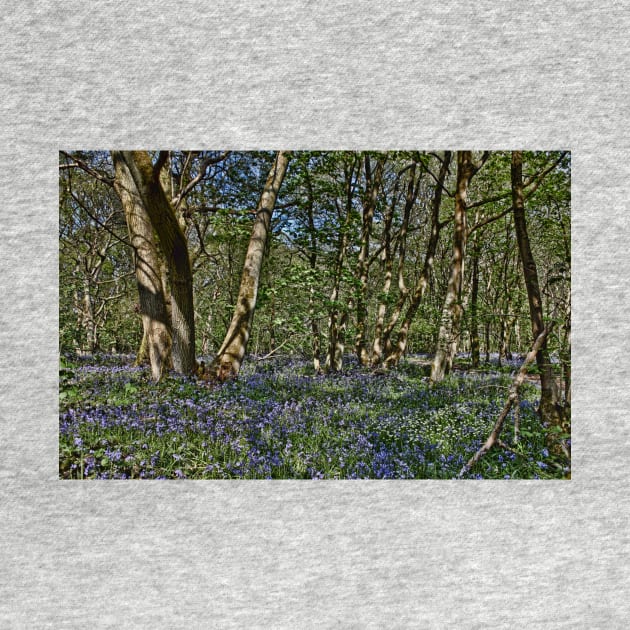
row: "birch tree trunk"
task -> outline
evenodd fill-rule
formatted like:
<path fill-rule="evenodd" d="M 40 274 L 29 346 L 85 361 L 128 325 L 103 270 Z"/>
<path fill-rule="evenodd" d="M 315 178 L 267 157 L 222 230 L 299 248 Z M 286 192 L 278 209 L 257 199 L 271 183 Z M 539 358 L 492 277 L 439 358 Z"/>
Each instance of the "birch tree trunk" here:
<path fill-rule="evenodd" d="M 288 166 L 289 156 L 287 152 L 279 151 L 276 156 L 266 181 L 256 212 L 256 216 L 244 264 L 236 307 L 225 338 L 210 368 L 210 374 L 221 381 L 238 375 L 247 347 L 256 304 L 258 287 L 263 260 L 270 229 L 272 215 L 277 196 Z"/>
<path fill-rule="evenodd" d="M 141 353 L 145 348 L 149 358 L 153 380 L 159 381 L 170 364 L 172 340 L 160 270 L 160 263 L 154 238 L 152 224 L 138 193 L 135 183 L 124 160 L 118 152 L 112 152 L 115 174 L 114 187 L 121 200 L 125 215 L 131 243 L 133 247 L 134 265 L 139 297 L 140 312 L 143 325 L 143 340 L 136 361 L 141 361 Z"/>
<path fill-rule="evenodd" d="M 128 168 L 137 190 L 140 199 L 158 236 L 163 253 L 170 273 L 173 349 L 173 364 L 176 371 L 185 374 L 191 374 L 195 369 L 195 334 L 192 277 L 192 273 L 186 239 L 177 220 L 173 209 L 160 183 L 160 173 L 154 169 L 149 154 L 144 151 L 111 152 L 120 158 Z"/>

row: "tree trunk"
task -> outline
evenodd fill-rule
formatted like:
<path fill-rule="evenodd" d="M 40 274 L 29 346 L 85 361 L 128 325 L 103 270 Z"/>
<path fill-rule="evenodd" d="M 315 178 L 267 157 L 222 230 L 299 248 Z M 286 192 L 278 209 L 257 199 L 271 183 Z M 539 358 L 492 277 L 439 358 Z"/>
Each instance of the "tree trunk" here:
<path fill-rule="evenodd" d="M 155 374 L 153 372 L 153 367 L 151 364 L 149 355 L 148 346 L 149 348 L 148 339 L 148 332 L 144 326 L 144 318 L 142 321 L 143 328 L 143 332 L 141 342 L 138 348 L 135 361 L 133 362 L 134 367 L 140 367 L 146 364 L 151 365 L 152 370 L 152 377 L 159 379 L 161 372 L 161 370 Z"/>
<path fill-rule="evenodd" d="M 544 329 L 543 311 L 536 264 L 532 254 L 526 223 L 523 193 L 522 170 L 522 152 L 515 150 L 512 154 L 511 172 L 513 209 L 515 224 L 515 228 L 528 298 L 533 339 L 537 339 Z M 547 340 L 545 339 L 536 355 L 536 359 L 541 381 L 541 399 L 539 412 L 543 421 L 553 426 L 561 426 L 562 422 L 561 414 L 559 410 L 557 390 L 547 347 Z"/>
<path fill-rule="evenodd" d="M 89 354 L 93 354 L 97 347 L 97 341 L 95 333 L 93 299 L 92 300 L 91 288 L 88 276 L 86 275 L 83 282 L 84 286 L 82 312 L 82 325 L 85 331 L 86 336 L 85 349 Z"/>
<path fill-rule="evenodd" d="M 457 157 L 457 183 L 455 203 L 453 249 L 453 258 L 442 315 L 436 351 L 431 370 L 431 382 L 440 382 L 451 369 L 453 360 L 456 353 L 459 338 L 462 313 L 461 297 L 467 229 L 466 224 L 466 200 L 468 185 L 474 173 L 471 151 L 459 151 Z"/>
<path fill-rule="evenodd" d="M 353 177 L 355 170 L 360 168 L 360 164 L 354 161 L 351 165 L 345 167 L 346 198 L 344 222 L 338 239 L 333 280 L 333 287 L 331 292 L 328 325 L 328 345 L 325 366 L 326 372 L 337 372 L 341 370 L 343 358 L 345 330 L 349 305 L 343 309 L 341 316 L 339 302 L 341 283 L 352 219 L 352 207 L 354 187 L 353 182 Z M 337 207 L 340 224 L 342 215 L 341 210 Z"/>
<path fill-rule="evenodd" d="M 470 323 L 471 350 L 472 368 L 478 368 L 480 363 L 480 344 L 479 333 L 478 310 L 479 280 L 479 265 L 480 251 L 477 232 L 475 232 L 475 240 L 472 257 L 472 276 Z"/>
<path fill-rule="evenodd" d="M 431 232 L 422 271 L 415 287 L 411 301 L 407 308 L 403 322 L 399 331 L 396 344 L 389 353 L 385 361 L 387 367 L 395 366 L 406 351 L 409 330 L 412 322 L 425 294 L 429 281 L 437 248 L 441 226 L 439 216 L 444 185 L 451 159 L 451 152 L 446 151 L 440 169 L 432 202 Z"/>
<path fill-rule="evenodd" d="M 170 275 L 172 320 L 173 352 L 174 370 L 184 374 L 191 374 L 195 369 L 195 335 L 192 275 L 187 243 L 172 207 L 163 189 L 159 179 L 159 172 L 155 172 L 149 154 L 143 151 L 124 151 L 111 153 L 119 155 L 126 165 L 132 177 L 142 203 L 158 236 L 167 264 Z"/>
<path fill-rule="evenodd" d="M 395 209 L 398 199 L 399 178 L 397 178 L 394 188 L 392 199 L 384 219 L 382 242 L 381 265 L 384 271 L 384 278 L 381 296 L 378 307 L 371 356 L 371 363 L 374 367 L 381 362 L 383 351 L 383 336 L 384 322 L 387 309 L 387 301 L 391 287 L 393 272 L 393 260 L 391 230 Z M 415 164 L 412 168 L 412 177 L 415 173 Z M 410 184 L 413 189 L 413 176 Z"/>
<path fill-rule="evenodd" d="M 385 161 L 384 157 L 379 158 L 373 176 L 371 170 L 369 156 L 365 156 L 365 166 L 366 188 L 363 207 L 361 245 L 358 258 L 357 269 L 357 276 L 359 283 L 356 308 L 357 318 L 357 331 L 355 345 L 355 350 L 361 365 L 368 365 L 370 357 L 366 345 L 367 307 L 368 264 L 370 237 L 378 194 L 382 179 Z"/>
<path fill-rule="evenodd" d="M 391 335 L 399 319 L 406 301 L 409 295 L 409 290 L 406 285 L 404 276 L 406 255 L 406 241 L 409 224 L 411 209 L 417 197 L 419 189 L 420 178 L 414 183 L 413 175 L 410 179 L 407 190 L 406 199 L 402 222 L 398 237 L 398 287 L 399 295 L 396 303 L 392 311 L 387 325 L 384 329 L 382 335 L 382 341 L 381 345 L 386 357 L 390 356 L 392 350 Z"/>
<path fill-rule="evenodd" d="M 381 363 L 384 351 L 391 351 L 390 334 L 399 317 L 407 294 L 402 267 L 404 263 L 406 233 L 411 209 L 416 200 L 419 187 L 415 181 L 416 166 L 414 162 L 409 168 L 409 181 L 407 187 L 403 219 L 403 223 L 401 227 L 400 244 L 399 275 L 398 280 L 400 295 L 387 326 L 384 325 L 388 298 L 392 282 L 394 261 L 391 240 L 391 230 L 395 209 L 398 199 L 398 192 L 399 178 L 396 182 L 392 199 L 389 210 L 385 218 L 383 230 L 383 252 L 381 257 L 385 272 L 382 296 L 378 309 L 372 351 L 371 364 L 375 366 Z"/>
<path fill-rule="evenodd" d="M 236 307 L 225 338 L 210 368 L 210 373 L 218 379 L 223 380 L 238 375 L 246 350 L 250 334 L 256 302 L 261 269 L 270 228 L 272 215 L 277 196 L 287 168 L 289 158 L 287 153 L 281 151 L 276 154 L 274 162 L 266 181 L 256 212 L 256 216 L 244 264 Z"/>
<path fill-rule="evenodd" d="M 315 199 L 310 175 L 307 166 L 304 170 L 308 193 L 308 224 L 309 246 L 308 256 L 310 272 L 309 279 L 309 293 L 308 310 L 311 327 L 311 339 L 313 366 L 316 374 L 321 373 L 320 354 L 320 334 L 318 321 L 315 310 L 315 282 L 317 275 L 317 260 L 318 256 L 317 237 L 317 231 L 315 225 L 314 207 Z"/>
<path fill-rule="evenodd" d="M 159 381 L 169 366 L 172 341 L 160 268 L 160 262 L 155 243 L 152 224 L 127 165 L 118 151 L 112 153 L 115 170 L 115 189 L 121 200 L 125 215 L 131 243 L 134 249 L 134 264 L 139 297 L 140 310 L 143 326 L 143 339 L 136 361 L 140 365 L 143 349 L 147 351 L 151 367 L 152 379 Z"/>

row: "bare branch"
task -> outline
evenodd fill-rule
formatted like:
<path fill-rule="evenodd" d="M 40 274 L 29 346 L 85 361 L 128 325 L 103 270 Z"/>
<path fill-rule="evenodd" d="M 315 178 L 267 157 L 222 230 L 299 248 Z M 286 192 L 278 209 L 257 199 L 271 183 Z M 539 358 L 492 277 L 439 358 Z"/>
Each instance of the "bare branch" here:
<path fill-rule="evenodd" d="M 230 155 L 231 151 L 224 151 L 219 157 L 209 157 L 204 160 L 200 166 L 199 173 L 182 189 L 178 195 L 176 195 L 172 201 L 174 208 L 177 209 L 183 200 L 206 175 L 207 171 L 210 166 L 218 163 L 226 159 Z"/>
<path fill-rule="evenodd" d="M 72 198 L 91 219 L 110 234 L 115 237 L 118 241 L 131 248 L 134 249 L 132 244 L 128 241 L 117 234 L 90 211 L 87 207 L 77 196 L 71 189 L 67 189 L 69 193 Z M 109 217 L 113 216 L 113 212 L 111 216 Z"/>
<path fill-rule="evenodd" d="M 508 209 L 496 215 L 487 218 L 483 220 L 471 227 L 468 231 L 468 236 L 478 229 L 503 217 L 512 212 L 512 208 L 510 206 Z"/>
<path fill-rule="evenodd" d="M 505 421 L 512 407 L 518 400 L 518 391 L 524 380 L 529 366 L 536 359 L 536 355 L 553 327 L 554 323 L 552 322 L 545 326 L 540 334 L 535 341 L 531 349 L 513 381 L 508 398 L 489 436 L 486 441 L 467 463 L 462 468 L 457 478 L 461 478 L 470 471 L 475 464 L 499 441 L 499 437 Z"/>
<path fill-rule="evenodd" d="M 60 151 L 61 154 L 65 156 L 68 160 L 72 160 L 67 164 L 60 164 L 59 167 L 61 170 L 71 168 L 78 168 L 82 170 L 99 181 L 109 186 L 113 186 L 114 178 L 107 175 L 89 166 L 83 161 L 65 151 Z"/>

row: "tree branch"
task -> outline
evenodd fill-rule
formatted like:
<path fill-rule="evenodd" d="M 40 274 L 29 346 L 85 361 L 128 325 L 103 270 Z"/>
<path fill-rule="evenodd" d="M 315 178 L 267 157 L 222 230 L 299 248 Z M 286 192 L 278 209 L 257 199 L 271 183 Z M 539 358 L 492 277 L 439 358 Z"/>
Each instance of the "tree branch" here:
<path fill-rule="evenodd" d="M 549 167 L 540 172 L 533 175 L 523 182 L 523 189 L 527 188 L 533 184 L 535 184 L 534 188 L 525 196 L 525 200 L 529 198 L 536 190 L 546 175 L 554 169 L 568 153 L 566 151 L 561 153 L 558 159 L 553 162 Z M 467 209 L 470 209 L 505 199 L 511 197 L 512 193 L 511 189 L 490 197 L 467 205 Z"/>
<path fill-rule="evenodd" d="M 72 162 L 64 165 L 60 163 L 59 168 L 62 170 L 70 168 L 78 168 L 82 170 L 99 181 L 109 186 L 113 187 L 114 178 L 100 172 L 87 165 L 85 162 L 65 151 L 61 151 L 59 152 Z"/>
<path fill-rule="evenodd" d="M 169 151 L 160 151 L 156 162 L 153 167 L 153 177 L 155 181 L 159 180 L 160 173 L 167 161 L 169 156 Z"/>
<path fill-rule="evenodd" d="M 100 227 L 107 231 L 111 235 L 115 237 L 118 241 L 131 248 L 134 249 L 133 245 L 128 241 L 117 234 L 110 228 L 104 223 L 90 212 L 90 211 L 86 206 L 76 195 L 69 187 L 68 192 L 72 198 L 87 215 Z"/>
<path fill-rule="evenodd" d="M 512 407 L 518 399 L 518 391 L 524 380 L 529 366 L 536 359 L 536 355 L 553 327 L 554 323 L 552 322 L 545 326 L 540 334 L 535 341 L 525 360 L 521 366 L 510 388 L 508 398 L 489 436 L 486 441 L 467 463 L 462 468 L 457 478 L 461 478 L 470 471 L 475 464 L 499 441 L 499 437 L 505 421 Z"/>
<path fill-rule="evenodd" d="M 183 200 L 206 175 L 208 169 L 211 165 L 216 164 L 226 159 L 230 155 L 231 151 L 228 150 L 223 152 L 219 157 L 208 157 L 201 163 L 199 173 L 181 190 L 179 194 L 174 197 L 172 201 L 174 208 L 177 209 Z"/>

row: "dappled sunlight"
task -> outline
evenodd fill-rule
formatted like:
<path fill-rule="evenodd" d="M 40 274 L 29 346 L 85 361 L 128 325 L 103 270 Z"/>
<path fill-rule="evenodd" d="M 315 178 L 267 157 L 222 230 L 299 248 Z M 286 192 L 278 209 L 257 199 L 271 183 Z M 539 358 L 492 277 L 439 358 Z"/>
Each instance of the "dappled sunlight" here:
<path fill-rule="evenodd" d="M 212 388 L 194 378 L 170 377 L 158 384 L 150 383 L 147 369 L 130 367 L 130 361 L 116 366 L 112 357 L 104 357 L 102 364 L 66 361 L 60 399 L 60 474 L 61 478 L 122 479 L 188 478 L 193 479 L 257 478 L 326 479 L 357 478 L 395 478 L 399 479 L 454 478 L 465 461 L 479 448 L 501 407 L 510 379 L 506 375 L 454 374 L 430 388 L 423 367 L 404 361 L 399 369 L 377 376 L 356 366 L 336 375 L 316 375 L 307 360 L 247 361 L 239 379 Z M 520 404 L 522 440 L 514 452 L 498 450 L 487 456 L 469 476 L 475 478 L 529 478 L 562 476 L 562 470 L 548 454 L 536 410 L 536 389 L 526 386 Z"/>

